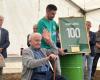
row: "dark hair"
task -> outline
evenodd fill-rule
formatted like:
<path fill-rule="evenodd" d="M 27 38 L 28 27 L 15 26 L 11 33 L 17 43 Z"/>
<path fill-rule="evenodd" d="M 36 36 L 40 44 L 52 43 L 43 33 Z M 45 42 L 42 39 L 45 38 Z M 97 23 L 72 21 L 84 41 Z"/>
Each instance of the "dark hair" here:
<path fill-rule="evenodd" d="M 56 11 L 57 9 L 58 8 L 54 5 L 52 4 L 48 4 L 50 5 L 47 5 L 46 10 L 51 10 L 49 11 L 53 10 Z"/>

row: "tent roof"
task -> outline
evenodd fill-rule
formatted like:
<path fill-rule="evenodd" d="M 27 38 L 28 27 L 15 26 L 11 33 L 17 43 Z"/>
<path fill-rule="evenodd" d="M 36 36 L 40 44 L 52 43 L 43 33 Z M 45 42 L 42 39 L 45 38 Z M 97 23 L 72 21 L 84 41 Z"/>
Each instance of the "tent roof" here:
<path fill-rule="evenodd" d="M 100 0 L 71 0 L 74 2 L 82 8 L 86 10 L 95 9 L 96 8 L 100 8 Z"/>

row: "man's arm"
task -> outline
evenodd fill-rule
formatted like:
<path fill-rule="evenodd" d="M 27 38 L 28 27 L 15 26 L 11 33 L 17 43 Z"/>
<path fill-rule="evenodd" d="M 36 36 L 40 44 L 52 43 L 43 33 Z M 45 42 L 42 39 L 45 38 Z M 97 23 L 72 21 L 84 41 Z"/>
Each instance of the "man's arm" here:
<path fill-rule="evenodd" d="M 4 44 L 0 47 L 4 49 L 7 48 L 10 44 L 9 37 L 9 33 L 10 32 L 6 31 L 5 35 L 2 36 L 6 36 L 6 39 L 5 44 Z"/>
<path fill-rule="evenodd" d="M 42 39 L 48 44 L 51 42 L 49 41 L 48 41 L 47 37 L 46 39 L 44 34 L 45 33 L 50 35 L 50 31 L 49 33 L 46 26 L 44 23 L 45 22 L 39 21 L 39 22 L 37 26 L 38 27 L 37 32 L 41 34 L 42 35 Z"/>
<path fill-rule="evenodd" d="M 100 33 L 97 32 L 96 35 L 96 40 L 95 38 L 96 44 L 95 46 L 98 48 L 100 48 L 100 35 L 99 37 Z"/>
<path fill-rule="evenodd" d="M 22 54 L 22 64 L 28 68 L 36 68 L 36 67 L 42 66 L 42 65 L 46 64 L 48 62 L 48 60 L 50 60 L 50 59 L 56 59 L 56 56 L 54 54 L 51 54 L 51 55 L 47 56 L 45 58 L 42 58 L 42 59 L 36 59 L 34 58 L 34 55 L 30 55 L 33 54 L 33 53 L 31 53 L 31 51 L 30 50 L 27 50 L 27 49 L 23 50 L 23 54 Z M 35 54 L 35 53 L 34 53 Z"/>
<path fill-rule="evenodd" d="M 35 60 L 34 55 L 30 55 L 33 54 L 29 49 L 25 49 L 23 50 L 22 59 L 22 64 L 28 68 L 33 68 L 44 65 L 48 60 L 48 58 L 36 59 Z M 35 54 L 35 53 L 34 52 L 34 54 Z"/>
<path fill-rule="evenodd" d="M 41 21 L 39 21 L 37 25 L 37 32 L 41 34 L 42 34 L 44 29 L 46 29 L 46 28 L 45 24 Z"/>
<path fill-rule="evenodd" d="M 90 43 L 91 46 L 95 46 L 96 42 L 96 34 L 93 32 L 91 32 Z"/>
<path fill-rule="evenodd" d="M 96 47 L 100 49 L 100 43 L 96 42 Z"/>

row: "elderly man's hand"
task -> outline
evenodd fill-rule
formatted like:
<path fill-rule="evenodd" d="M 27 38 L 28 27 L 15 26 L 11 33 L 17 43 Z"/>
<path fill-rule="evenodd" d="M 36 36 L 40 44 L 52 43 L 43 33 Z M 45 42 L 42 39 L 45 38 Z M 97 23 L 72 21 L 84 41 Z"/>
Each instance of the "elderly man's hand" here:
<path fill-rule="evenodd" d="M 49 33 L 47 29 L 44 29 L 42 35 L 42 36 L 45 40 L 47 43 L 48 44 L 52 43 L 51 42 L 51 40 L 50 31 Z"/>
<path fill-rule="evenodd" d="M 50 54 L 48 57 L 49 60 L 56 60 L 58 56 L 54 54 Z"/>
<path fill-rule="evenodd" d="M 51 39 L 50 38 L 50 31 L 49 33 L 47 29 L 44 29 L 42 35 L 43 38 L 47 40 Z"/>

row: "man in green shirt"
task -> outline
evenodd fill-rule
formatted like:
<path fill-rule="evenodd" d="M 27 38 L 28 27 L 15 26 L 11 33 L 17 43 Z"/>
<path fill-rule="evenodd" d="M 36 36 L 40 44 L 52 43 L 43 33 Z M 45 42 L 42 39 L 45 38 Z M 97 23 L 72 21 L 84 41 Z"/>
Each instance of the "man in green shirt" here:
<path fill-rule="evenodd" d="M 38 23 L 38 32 L 42 34 L 44 29 L 46 29 L 49 33 L 50 31 L 51 38 L 56 44 L 56 30 L 58 29 L 58 25 L 56 23 L 53 19 L 55 16 L 57 8 L 55 5 L 50 4 L 50 5 L 47 6 L 46 11 L 46 16 L 41 19 Z M 45 40 L 42 40 L 42 45 L 41 46 L 46 48 L 50 48 L 50 47 L 46 42 Z"/>
<path fill-rule="evenodd" d="M 50 4 L 48 5 L 47 5 L 46 9 L 46 13 L 45 17 L 44 17 L 40 20 L 39 21 L 37 25 L 38 29 L 37 31 L 43 35 L 44 31 L 45 32 L 48 34 L 50 34 L 52 40 L 56 45 L 57 40 L 56 31 L 58 30 L 58 26 L 54 20 L 52 19 L 54 18 L 56 14 L 57 8 L 55 5 L 51 4 Z M 49 42 L 45 37 L 45 35 L 42 40 L 41 45 L 42 48 L 46 48 L 49 49 L 50 48 L 49 43 Z M 56 63 L 57 69 L 57 74 L 60 75 L 61 75 L 61 72 L 59 60 L 58 59 Z"/>

